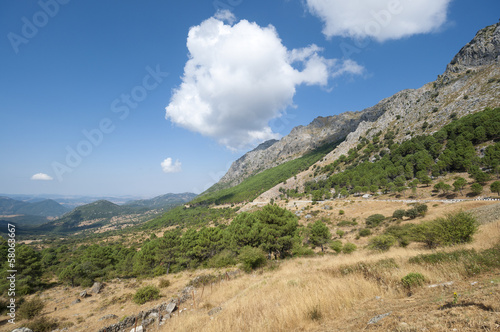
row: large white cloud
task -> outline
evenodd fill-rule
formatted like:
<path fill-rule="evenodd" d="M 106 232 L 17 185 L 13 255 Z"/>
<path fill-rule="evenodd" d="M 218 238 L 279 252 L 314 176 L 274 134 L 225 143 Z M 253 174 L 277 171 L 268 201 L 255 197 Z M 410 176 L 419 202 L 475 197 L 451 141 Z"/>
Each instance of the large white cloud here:
<path fill-rule="evenodd" d="M 379 41 L 402 38 L 416 34 L 427 33 L 437 30 L 445 23 L 446 19 L 448 6 L 451 0 L 330 0 L 306 0 L 306 4 L 311 13 L 319 17 L 324 23 L 323 33 L 328 37 L 339 36 L 357 38 L 373 38 Z"/>
<path fill-rule="evenodd" d="M 293 97 L 299 84 L 327 86 L 329 78 L 345 73 L 361 73 L 363 68 L 354 62 L 323 58 L 320 54 L 321 49 L 314 44 L 302 49 L 287 50 L 273 26 L 262 27 L 244 19 L 233 25 L 234 16 L 228 12 L 220 12 L 213 17 L 190 29 L 187 40 L 189 58 L 185 66 L 181 86 L 174 90 L 169 104 L 166 108 L 166 118 L 180 126 L 214 139 L 231 149 L 240 149 L 279 136 L 271 130 L 268 124 L 271 119 L 279 117 L 284 109 L 293 104 Z"/>
<path fill-rule="evenodd" d="M 181 162 L 178 160 L 177 159 L 174 163 L 171 157 L 167 158 L 161 163 L 161 165 L 163 172 L 168 173 L 174 173 L 181 172 L 182 170 L 181 166 L 182 166 Z"/>
<path fill-rule="evenodd" d="M 50 176 L 44 173 L 36 173 L 38 174 L 34 174 L 31 178 L 31 180 L 34 180 L 49 181 L 54 179 Z"/>

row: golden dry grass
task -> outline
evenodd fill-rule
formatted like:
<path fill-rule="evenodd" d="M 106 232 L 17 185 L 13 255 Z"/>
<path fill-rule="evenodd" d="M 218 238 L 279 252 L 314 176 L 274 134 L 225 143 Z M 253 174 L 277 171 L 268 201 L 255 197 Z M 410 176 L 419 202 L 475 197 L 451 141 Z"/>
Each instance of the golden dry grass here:
<path fill-rule="evenodd" d="M 431 331 L 449 331 L 455 328 L 461 331 L 474 331 L 481 326 L 486 330 L 495 328 L 500 309 L 500 279 L 498 270 L 468 279 L 463 263 L 446 263 L 435 265 L 420 265 L 408 263 L 409 258 L 429 251 L 415 245 L 408 248 L 394 248 L 384 253 L 374 253 L 362 248 L 350 255 L 336 255 L 330 254 L 308 258 L 299 258 L 283 261 L 274 269 L 265 268 L 250 274 L 241 273 L 233 279 L 195 290 L 195 304 L 191 299 L 180 305 L 179 310 L 159 331 L 356 331 L 362 330 L 393 331 L 415 331 L 425 328 Z M 59 286 L 41 293 L 46 305 L 44 315 L 57 318 L 69 327 L 68 331 L 96 331 L 105 326 L 109 326 L 125 316 L 134 315 L 176 296 L 190 280 L 199 275 L 221 272 L 213 270 L 197 270 L 148 280 L 114 280 L 108 283 L 102 294 L 94 295 L 77 304 L 70 304 L 83 289 Z M 500 220 L 481 226 L 472 243 L 442 250 L 471 249 L 482 250 L 498 244 L 500 239 Z M 137 289 L 146 285 L 158 285 L 161 279 L 167 279 L 172 283 L 169 287 L 161 289 L 162 299 L 140 306 L 135 304 L 130 299 Z M 408 290 L 402 287 L 401 278 L 412 271 L 422 273 L 426 278 L 426 284 L 438 284 L 454 280 L 453 286 L 429 288 L 424 287 L 414 290 L 412 296 L 408 298 Z M 439 307 L 451 302 L 455 291 L 460 293 L 460 303 L 477 303 L 494 308 L 494 312 L 485 311 L 474 305 L 467 305 L 440 310 Z M 435 215 L 446 213 L 460 205 L 444 205 L 429 212 Z M 370 318 L 388 312 L 392 313 L 377 324 L 367 325 Z M 362 264 L 369 267 L 346 274 L 341 273 L 347 267 Z M 353 213 L 366 213 L 375 207 L 371 204 L 353 209 Z M 459 207 L 466 209 L 484 205 L 484 202 L 470 202 Z M 99 320 L 104 316 L 111 314 L 118 315 L 118 319 Z M 213 315 L 208 315 L 209 310 L 221 306 L 221 311 Z M 11 331 L 13 326 L 1 325 L 0 331 Z M 387 211 L 392 210 L 395 205 L 387 205 Z M 477 286 L 471 286 L 471 281 L 478 281 Z M 19 322 L 16 327 L 22 326 L 23 322 Z"/>

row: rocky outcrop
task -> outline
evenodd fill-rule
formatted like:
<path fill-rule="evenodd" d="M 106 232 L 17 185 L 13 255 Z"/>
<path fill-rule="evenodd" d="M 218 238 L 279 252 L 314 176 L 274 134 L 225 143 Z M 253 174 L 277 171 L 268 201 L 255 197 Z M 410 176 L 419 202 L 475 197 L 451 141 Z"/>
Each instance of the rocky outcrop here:
<path fill-rule="evenodd" d="M 496 63 L 497 65 L 500 61 L 500 22 L 498 23 L 487 27 L 479 31 L 474 38 L 459 51 L 447 67 L 445 74 L 451 72 L 455 73 L 473 68 L 474 67 L 485 66 Z"/>

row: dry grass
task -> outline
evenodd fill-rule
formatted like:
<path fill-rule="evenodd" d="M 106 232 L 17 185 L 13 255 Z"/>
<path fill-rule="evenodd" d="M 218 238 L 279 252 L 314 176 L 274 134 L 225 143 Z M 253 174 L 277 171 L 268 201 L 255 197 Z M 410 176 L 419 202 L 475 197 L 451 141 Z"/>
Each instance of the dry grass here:
<path fill-rule="evenodd" d="M 463 263 L 445 263 L 436 265 L 412 264 L 408 262 L 409 258 L 429 251 L 415 245 L 408 248 L 393 248 L 385 253 L 374 253 L 361 249 L 350 255 L 328 255 L 282 261 L 276 269 L 265 268 L 250 274 L 240 274 L 232 280 L 196 289 L 195 294 L 196 304 L 189 300 L 180 306 L 182 313 L 177 312 L 160 331 L 359 331 L 364 329 L 382 331 L 416 331 L 425 328 L 431 331 L 449 331 L 455 328 L 462 331 L 491 330 L 500 328 L 498 317 L 500 298 L 500 279 L 498 270 L 469 278 Z M 178 294 L 190 280 L 200 275 L 219 272 L 212 270 L 197 270 L 149 280 L 115 280 L 108 283 L 103 293 L 84 299 L 78 304 L 70 304 L 82 289 L 67 289 L 61 286 L 45 291 L 41 296 L 46 303 L 45 316 L 56 318 L 70 325 L 68 331 L 94 331 L 117 322 L 121 318 L 132 315 L 166 301 Z M 473 243 L 443 250 L 470 249 L 482 250 L 498 244 L 500 237 L 500 220 L 482 226 Z M 158 285 L 162 278 L 170 281 L 170 286 L 161 290 L 162 299 L 139 306 L 133 303 L 131 298 L 136 289 L 148 285 Z M 453 286 L 431 288 L 423 287 L 413 290 L 410 298 L 400 279 L 412 271 L 425 275 L 427 284 L 437 284 L 454 280 Z M 451 209 L 481 207 L 484 202 L 470 202 L 465 205 L 442 205 L 430 210 L 431 215 L 447 213 Z M 354 203 L 357 209 L 342 208 L 348 213 L 369 213 L 374 207 L 373 203 L 360 205 Z M 373 316 L 388 312 L 392 313 L 376 324 L 366 325 Z M 454 291 L 460 294 L 458 305 L 438 309 L 451 303 Z M 222 306 L 221 311 L 213 315 L 207 315 L 210 309 Z M 118 315 L 118 319 L 98 320 L 108 314 Z M 11 331 L 13 326 L 1 325 L 0 331 Z M 387 205 L 387 211 L 392 210 L 395 205 Z M 345 272 L 347 266 L 351 268 L 351 273 Z M 26 323 L 20 322 L 14 327 L 19 327 Z M 494 311 L 484 310 L 490 306 Z M 473 281 L 479 282 L 472 286 Z"/>

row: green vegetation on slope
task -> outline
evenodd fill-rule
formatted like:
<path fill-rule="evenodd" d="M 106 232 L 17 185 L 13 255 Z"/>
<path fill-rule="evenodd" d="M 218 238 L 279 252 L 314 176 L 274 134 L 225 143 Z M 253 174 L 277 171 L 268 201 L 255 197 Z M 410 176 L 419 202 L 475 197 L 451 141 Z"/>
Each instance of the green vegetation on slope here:
<path fill-rule="evenodd" d="M 327 144 L 306 154 L 301 157 L 264 171 L 246 179 L 241 183 L 233 187 L 202 195 L 193 200 L 192 204 L 204 205 L 217 204 L 235 203 L 251 201 L 257 197 L 262 193 L 282 182 L 307 169 L 316 162 L 322 158 L 336 147 L 340 142 L 333 144 Z"/>
<path fill-rule="evenodd" d="M 440 176 L 453 172 L 462 172 L 467 171 L 480 187 L 494 175 L 499 176 L 500 168 L 500 107 L 468 115 L 452 122 L 432 135 L 417 136 L 398 145 L 393 141 L 394 133 L 389 132 L 381 139 L 381 132 L 374 136 L 372 141 L 362 138 L 357 148 L 349 150 L 348 156 L 343 155 L 333 163 L 315 171 L 316 175 L 320 173 L 328 173 L 328 178 L 324 180 L 307 182 L 304 191 L 317 199 L 321 199 L 331 188 L 335 188 L 337 194 L 344 196 L 366 192 L 374 192 L 378 191 L 403 193 L 409 188 L 415 187 L 419 183 L 428 185 L 431 181 L 430 176 Z M 479 158 L 476 148 L 483 144 L 489 145 L 484 149 L 484 156 Z M 445 195 L 451 188 L 444 184 L 435 189 L 442 190 Z M 462 190 L 459 182 L 456 190 Z"/>

